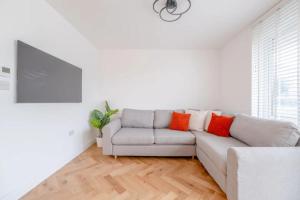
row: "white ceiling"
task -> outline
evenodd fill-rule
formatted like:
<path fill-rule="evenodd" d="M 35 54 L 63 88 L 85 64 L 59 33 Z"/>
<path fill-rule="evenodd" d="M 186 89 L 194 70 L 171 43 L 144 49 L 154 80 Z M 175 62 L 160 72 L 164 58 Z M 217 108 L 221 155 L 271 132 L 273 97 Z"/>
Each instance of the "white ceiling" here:
<path fill-rule="evenodd" d="M 250 24 L 256 19 L 280 1 L 278 0 L 192 0 L 192 9 L 187 13 L 178 21 L 171 23 L 161 21 L 157 15 L 152 9 L 152 4 L 154 0 L 47 0 L 51 5 L 69 21 L 87 38 L 96 46 L 100 49 L 193 49 L 220 48 L 246 26 Z M 178 0 L 178 4 L 185 0 Z"/>

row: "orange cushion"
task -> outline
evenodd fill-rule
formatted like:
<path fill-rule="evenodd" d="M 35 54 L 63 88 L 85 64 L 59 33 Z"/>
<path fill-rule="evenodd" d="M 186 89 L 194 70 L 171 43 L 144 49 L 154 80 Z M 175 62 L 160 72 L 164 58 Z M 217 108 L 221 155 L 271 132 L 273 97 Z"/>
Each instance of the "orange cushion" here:
<path fill-rule="evenodd" d="M 189 127 L 189 122 L 191 115 L 192 114 L 185 114 L 174 112 L 172 114 L 171 124 L 170 122 L 169 129 L 183 131 L 188 131 Z"/>
<path fill-rule="evenodd" d="M 224 116 L 219 116 L 213 113 L 212 114 L 212 118 L 208 128 L 208 132 L 218 136 L 227 137 L 231 136 L 230 135 L 230 128 L 232 123 L 234 119 L 234 117 Z"/>

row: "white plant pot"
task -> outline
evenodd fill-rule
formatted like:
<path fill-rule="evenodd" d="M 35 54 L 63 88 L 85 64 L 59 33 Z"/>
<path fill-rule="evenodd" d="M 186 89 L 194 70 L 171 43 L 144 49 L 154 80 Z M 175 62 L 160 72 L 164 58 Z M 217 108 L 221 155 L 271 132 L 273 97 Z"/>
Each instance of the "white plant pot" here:
<path fill-rule="evenodd" d="M 102 138 L 97 137 L 96 139 L 97 143 L 97 147 L 100 148 L 102 148 Z"/>

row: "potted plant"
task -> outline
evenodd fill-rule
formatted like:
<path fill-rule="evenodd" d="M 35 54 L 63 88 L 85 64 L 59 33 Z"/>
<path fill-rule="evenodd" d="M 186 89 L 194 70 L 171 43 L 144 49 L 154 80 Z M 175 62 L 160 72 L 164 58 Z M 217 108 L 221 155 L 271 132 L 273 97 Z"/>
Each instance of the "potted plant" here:
<path fill-rule="evenodd" d="M 89 121 L 91 126 L 98 129 L 97 140 L 97 145 L 98 147 L 102 147 L 102 130 L 104 126 L 108 124 L 111 120 L 111 116 L 115 114 L 120 110 L 116 109 L 111 109 L 107 101 L 105 101 L 105 111 L 104 113 L 96 109 L 92 111 Z"/>

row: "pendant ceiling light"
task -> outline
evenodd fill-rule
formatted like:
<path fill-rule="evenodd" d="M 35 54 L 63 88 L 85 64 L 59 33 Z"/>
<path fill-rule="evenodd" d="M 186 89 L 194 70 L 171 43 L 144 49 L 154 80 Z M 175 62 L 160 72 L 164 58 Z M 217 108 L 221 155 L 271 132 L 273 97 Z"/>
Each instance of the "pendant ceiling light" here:
<path fill-rule="evenodd" d="M 172 22 L 176 21 L 182 17 L 182 15 L 189 11 L 191 7 L 191 0 L 182 0 L 179 2 L 183 4 L 179 6 L 177 0 L 155 0 L 153 4 L 153 10 L 160 16 L 161 20 L 168 22 Z"/>

